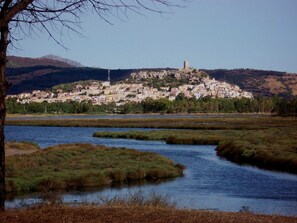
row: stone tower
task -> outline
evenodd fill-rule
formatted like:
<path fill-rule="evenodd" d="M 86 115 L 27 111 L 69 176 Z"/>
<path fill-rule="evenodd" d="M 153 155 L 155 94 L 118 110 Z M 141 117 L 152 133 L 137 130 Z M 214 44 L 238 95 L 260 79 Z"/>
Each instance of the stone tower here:
<path fill-rule="evenodd" d="M 184 68 L 182 69 L 186 70 L 189 70 L 190 66 L 188 61 L 184 61 Z"/>

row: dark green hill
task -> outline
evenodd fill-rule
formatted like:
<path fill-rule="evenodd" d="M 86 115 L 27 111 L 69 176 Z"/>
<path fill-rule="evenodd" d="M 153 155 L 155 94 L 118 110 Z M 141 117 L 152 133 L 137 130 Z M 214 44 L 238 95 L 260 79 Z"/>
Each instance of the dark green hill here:
<path fill-rule="evenodd" d="M 39 66 L 33 67 L 7 68 L 7 77 L 8 81 L 12 83 L 12 85 L 8 93 L 11 94 L 16 94 L 24 92 L 29 92 L 33 90 L 42 90 L 50 88 L 56 85 L 78 81 L 83 80 L 107 80 L 107 75 L 108 71 L 105 69 L 92 68 L 84 67 L 76 68 L 78 67 L 69 67 Z M 111 81 L 114 82 L 126 78 L 133 70 L 126 69 L 124 70 L 121 69 L 117 70 L 111 70 Z"/>

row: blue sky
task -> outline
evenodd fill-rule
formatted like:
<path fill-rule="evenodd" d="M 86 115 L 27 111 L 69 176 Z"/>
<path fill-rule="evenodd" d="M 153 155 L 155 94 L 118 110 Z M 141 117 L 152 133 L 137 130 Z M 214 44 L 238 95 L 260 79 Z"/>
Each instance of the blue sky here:
<path fill-rule="evenodd" d="M 72 33 L 63 33 L 63 44 L 70 50 L 65 50 L 53 41 L 45 34 L 40 34 L 31 38 L 27 38 L 18 42 L 19 49 L 10 48 L 9 55 L 32 57 L 39 57 L 49 54 L 53 54 L 77 61 L 87 66 L 117 69 L 118 68 L 131 68 L 182 67 L 183 61 L 188 60 L 191 66 L 199 69 L 234 68 L 249 68 L 284 71 L 297 73 L 297 0 L 193 0 L 185 4 L 186 8 L 176 8 L 172 9 L 174 13 L 161 15 L 143 11 L 144 15 L 129 13 L 128 18 L 123 21 L 111 17 L 112 25 L 106 23 L 95 15 L 83 16 L 81 25 L 84 38 Z"/>

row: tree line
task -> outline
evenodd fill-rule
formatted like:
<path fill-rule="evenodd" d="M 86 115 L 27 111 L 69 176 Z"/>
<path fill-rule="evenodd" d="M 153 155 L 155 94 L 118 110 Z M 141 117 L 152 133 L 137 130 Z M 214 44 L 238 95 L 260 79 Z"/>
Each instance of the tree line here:
<path fill-rule="evenodd" d="M 68 114 L 91 113 L 117 113 L 121 114 L 144 113 L 160 113 L 164 114 L 187 113 L 275 113 L 281 115 L 297 115 L 297 97 L 288 99 L 277 97 L 258 97 L 251 99 L 243 98 L 239 99 L 223 98 L 216 98 L 206 97 L 201 99 L 187 98 L 182 94 L 176 96 L 176 100 L 172 101 L 166 98 L 154 100 L 150 98 L 145 100 L 140 103 L 128 103 L 118 106 L 114 103 L 103 105 L 94 105 L 90 102 L 77 102 L 73 101 L 69 102 L 64 102 L 49 103 L 45 102 L 39 103 L 34 102 L 23 104 L 17 102 L 16 99 L 7 99 L 6 103 L 7 107 L 7 112 L 11 114 L 41 114 L 45 113 L 52 114 Z"/>

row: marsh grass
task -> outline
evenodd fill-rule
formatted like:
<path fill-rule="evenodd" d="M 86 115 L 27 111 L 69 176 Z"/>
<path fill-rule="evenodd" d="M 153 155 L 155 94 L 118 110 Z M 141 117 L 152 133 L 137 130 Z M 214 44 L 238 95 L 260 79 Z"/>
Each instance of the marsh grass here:
<path fill-rule="evenodd" d="M 297 119 L 293 117 L 275 117 L 271 116 L 265 117 L 252 116 L 242 117 L 204 117 L 202 118 L 198 116 L 195 118 L 167 118 L 165 115 L 164 118 L 151 118 L 107 119 L 83 119 L 79 119 L 47 120 L 7 120 L 5 125 L 14 125 L 37 126 L 80 127 L 118 127 L 141 128 L 156 128 L 179 129 L 216 130 L 235 129 L 239 130 L 244 129 L 263 129 L 273 127 L 286 127 L 290 126 L 292 127 L 297 126 Z"/>
<path fill-rule="evenodd" d="M 93 137 L 106 137 L 121 138 L 123 135 L 133 139 L 162 140 L 169 144 L 181 144 L 204 145 L 217 145 L 217 154 L 231 161 L 241 164 L 248 164 L 267 169 L 297 173 L 297 128 L 287 127 L 275 127 L 271 128 L 248 130 L 227 129 L 225 130 L 164 130 L 142 131 L 131 131 L 118 133 L 116 132 L 98 132 L 94 133 Z"/>
<path fill-rule="evenodd" d="M 98 201 L 94 203 L 94 204 L 98 206 L 119 207 L 144 207 L 165 208 L 176 208 L 176 202 L 172 200 L 172 199 L 169 194 L 163 195 L 160 194 L 153 190 L 147 193 L 141 190 L 137 190 L 139 191 L 129 192 L 128 194 L 122 195 L 112 196 L 114 197 L 108 196 L 98 196 Z"/>
<path fill-rule="evenodd" d="M 112 148 L 87 144 L 69 144 L 65 145 L 59 145 L 55 146 L 29 154 L 11 156 L 6 159 L 6 190 L 8 193 L 41 191 L 64 189 L 73 189 L 83 187 L 107 186 L 115 182 L 123 182 L 125 183 L 142 179 L 155 180 L 162 178 L 170 178 L 177 177 L 182 175 L 182 166 L 176 164 L 167 158 L 151 152 L 142 152 L 131 149 L 119 148 Z"/>
<path fill-rule="evenodd" d="M 6 124 L 13 125 L 28 125 L 51 126 L 68 126 L 91 127 L 114 127 L 147 128 L 165 128 L 173 130 L 157 130 L 146 132 L 136 131 L 132 131 L 117 133 L 102 132 L 94 133 L 94 137 L 104 137 L 121 138 L 145 140 L 163 140 L 171 144 L 189 144 L 218 145 L 217 154 L 234 162 L 255 165 L 262 168 L 285 171 L 297 173 L 297 137 L 297 117 L 283 117 L 267 116 L 261 117 L 257 116 L 235 117 L 215 117 L 177 118 L 165 118 L 130 119 L 93 119 L 81 121 L 80 119 L 66 120 L 9 120 Z M 120 172 L 117 177 L 122 178 Z"/>
<path fill-rule="evenodd" d="M 220 142 L 217 148 L 217 154 L 231 161 L 241 164 L 250 164 L 261 168 L 288 172 L 297 174 L 297 133 L 296 129 L 291 129 L 288 128 L 284 129 L 273 129 L 253 131 L 249 131 L 240 137 L 225 141 Z"/>

